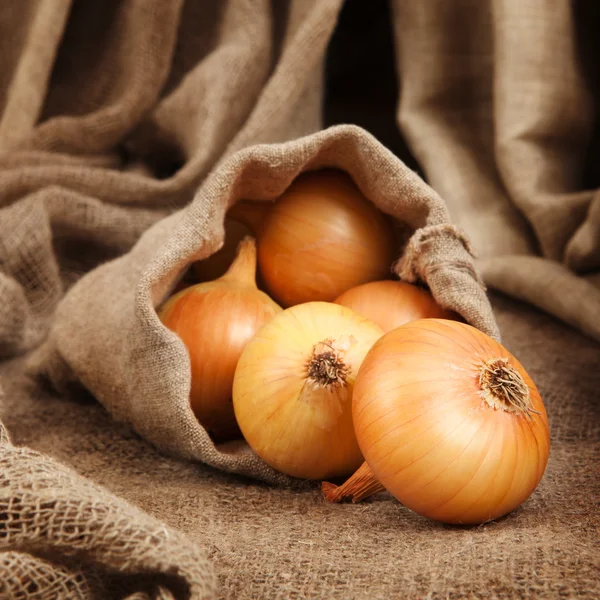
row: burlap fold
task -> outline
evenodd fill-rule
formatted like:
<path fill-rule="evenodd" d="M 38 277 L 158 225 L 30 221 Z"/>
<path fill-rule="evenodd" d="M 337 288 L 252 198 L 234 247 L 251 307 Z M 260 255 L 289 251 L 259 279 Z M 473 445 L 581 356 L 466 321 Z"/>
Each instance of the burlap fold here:
<path fill-rule="evenodd" d="M 19 600 L 29 598 L 49 599 L 56 598 L 113 598 L 116 589 L 120 598 L 125 588 L 138 593 L 137 598 L 213 598 L 215 590 L 214 574 L 205 554 L 183 535 L 49 458 L 31 450 L 12 446 L 7 436 L 2 434 L 0 457 L 0 598 Z"/>
<path fill-rule="evenodd" d="M 50 0 L 37 13 L 35 5 L 11 0 L 0 8 L 0 50 L 7 44 L 7 52 L 0 52 L 0 73 L 16 84 L 0 99 L 0 181 L 0 357 L 32 349 L 45 336 L 57 302 L 77 276 L 104 261 L 127 251 L 150 225 L 191 200 L 199 184 L 219 160 L 252 143 L 288 140 L 321 128 L 322 73 L 326 46 L 342 0 L 292 2 L 285 8 L 247 1 L 202 3 L 158 2 L 156 8 L 130 0 L 108 4 L 96 1 L 75 4 L 66 27 L 62 21 L 67 5 L 53 12 Z M 31 62 L 28 55 L 38 56 L 40 47 L 58 46 L 61 34 L 64 38 L 55 64 Z M 46 83 L 51 86 L 44 110 L 35 103 L 12 101 L 12 97 L 44 95 Z M 45 40 L 32 37 L 46 20 Z M 128 85 L 131 74 L 143 72 L 132 87 Z M 30 129 L 43 111 L 43 122 L 34 130 Z M 23 57 L 17 52 L 16 37 L 23 45 Z M 143 111 L 154 98 L 152 114 Z M 99 55 L 98 48 L 110 49 Z"/>
<path fill-rule="evenodd" d="M 600 287 L 586 275 L 600 271 L 600 201 L 598 197 L 598 152 L 597 117 L 598 81 L 595 64 L 599 49 L 596 31 L 600 12 L 594 3 L 571 3 L 558 0 L 452 0 L 433 0 L 421 3 L 391 0 L 396 54 L 401 86 L 397 116 L 402 132 L 431 185 L 443 196 L 456 223 L 467 232 L 480 258 L 479 268 L 487 285 L 540 307 L 600 341 Z"/>
<path fill-rule="evenodd" d="M 246 0 L 200 2 L 119 0 L 115 1 L 8 0 L 0 4 L 0 356 L 29 352 L 46 337 L 56 308 L 65 291 L 85 272 L 128 251 L 146 228 L 188 202 L 216 162 L 251 143 L 287 140 L 321 128 L 322 75 L 325 50 L 342 0 L 295 1 L 282 5 Z M 50 557 L 37 556 L 35 543 L 22 547 L 20 535 L 5 536 L 0 520 L 0 535 L 5 542 L 0 575 L 10 597 L 109 598 L 97 582 L 111 582 L 109 559 L 96 570 L 91 563 L 103 561 L 96 549 L 107 542 L 103 528 L 90 533 L 89 545 L 76 559 L 87 557 L 85 566 L 62 563 L 69 549 L 53 545 Z M 141 534 L 122 538 L 118 529 L 107 531 L 115 548 L 125 539 L 139 558 L 137 581 L 116 577 L 115 598 L 130 590 L 135 597 L 204 597 L 208 579 L 184 565 L 201 553 L 180 536 L 171 537 L 176 549 L 163 545 L 149 551 L 144 530 L 145 515 L 134 513 L 108 492 L 98 492 L 100 500 L 124 516 L 119 523 L 141 528 Z M 12 488 L 5 493 L 6 502 L 36 481 L 35 462 L 44 471 L 45 457 L 31 456 L 31 469 L 25 468 L 26 456 L 3 444 L 0 450 L 4 470 L 11 473 Z M 76 526 L 87 527 L 85 484 L 75 479 L 58 495 L 71 497 L 73 507 L 82 506 Z M 161 568 L 155 560 L 162 552 L 165 571 L 179 572 L 186 586 L 159 581 Z M 31 506 L 47 496 L 30 491 Z M 39 544 L 46 544 L 41 528 Z"/>

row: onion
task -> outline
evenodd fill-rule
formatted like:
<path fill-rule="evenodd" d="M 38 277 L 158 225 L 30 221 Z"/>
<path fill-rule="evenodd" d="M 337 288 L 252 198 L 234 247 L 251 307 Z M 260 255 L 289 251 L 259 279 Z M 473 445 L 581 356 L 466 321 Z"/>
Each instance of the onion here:
<path fill-rule="evenodd" d="M 187 348 L 190 359 L 191 373 L 191 385 L 190 402 L 195 415 L 215 441 L 224 441 L 240 436 L 231 401 L 233 380 L 236 366 L 243 349 L 259 328 L 282 309 L 265 294 L 257 289 L 255 281 L 256 267 L 256 247 L 254 238 L 247 238 L 240 243 L 237 257 L 225 275 L 215 281 L 198 284 L 181 291 L 169 299 L 159 312 L 159 317 L 165 326 L 177 333 Z"/>
<path fill-rule="evenodd" d="M 225 238 L 223 247 L 218 251 L 207 258 L 194 263 L 193 267 L 196 281 L 200 282 L 211 281 L 220 277 L 225 274 L 233 262 L 236 256 L 240 242 L 251 233 L 250 229 L 245 223 L 228 217 L 225 222 Z"/>
<path fill-rule="evenodd" d="M 345 307 L 330 303 L 313 302 L 295 306 L 282 312 L 260 329 L 244 350 L 237 366 L 233 387 L 233 401 L 236 417 L 244 437 L 256 453 L 272 467 L 291 476 L 312 479 L 349 475 L 364 461 L 356 440 L 352 419 L 351 399 L 357 372 L 367 351 L 383 333 L 378 326 Z"/>
<path fill-rule="evenodd" d="M 395 280 L 386 280 L 367 283 L 353 288 L 341 294 L 334 302 L 348 307 L 378 324 L 386 333 L 408 322 L 424 318 L 461 319 L 456 313 L 442 308 L 437 304 L 429 292 L 415 285 Z"/>
<path fill-rule="evenodd" d="M 373 347 L 363 362 L 355 387 L 353 402 L 353 416 L 358 442 L 367 463 L 341 487 L 323 484 L 324 495 L 334 501 L 350 495 L 356 501 L 384 488 L 409 508 L 426 517 L 448 523 L 476 524 L 500 517 L 516 508 L 529 497 L 540 481 L 547 463 L 550 443 L 548 422 L 544 406 L 536 386 L 520 363 L 500 344 L 469 325 L 448 320 L 424 319 L 407 324 L 384 335 Z"/>
<path fill-rule="evenodd" d="M 344 291 L 354 286 L 388 276 L 394 257 L 393 231 L 390 223 L 381 212 L 362 195 L 349 176 L 339 171 L 328 170 L 302 174 L 289 187 L 270 210 L 258 233 L 258 256 L 259 270 L 271 295 L 285 307 L 309 301 L 332 301 Z"/>

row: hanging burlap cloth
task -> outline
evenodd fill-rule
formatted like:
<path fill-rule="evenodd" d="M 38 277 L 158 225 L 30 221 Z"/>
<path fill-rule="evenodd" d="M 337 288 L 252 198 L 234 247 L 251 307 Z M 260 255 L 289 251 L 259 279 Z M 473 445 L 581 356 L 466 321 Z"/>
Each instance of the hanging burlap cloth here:
<path fill-rule="evenodd" d="M 385 2 L 365 3 L 337 0 L 195 0 L 4 0 L 0 5 L 0 357 L 0 598 L 456 598 L 597 597 L 600 593 L 597 504 L 599 447 L 600 281 L 600 200 L 591 189 L 598 181 L 595 129 L 596 79 L 589 63 L 597 48 L 592 33 L 600 12 L 557 0 Z M 404 233 L 394 270 L 405 279 L 427 283 L 439 302 L 505 344 L 529 370 L 547 402 L 553 445 L 547 473 L 532 498 L 507 518 L 478 528 L 456 529 L 418 518 L 385 494 L 357 506 L 325 504 L 316 486 L 288 479 L 266 466 L 240 441 L 216 447 L 188 408 L 189 365 L 183 344 L 159 323 L 155 310 L 193 262 L 220 248 L 225 211 L 239 199 L 274 200 L 300 172 L 325 167 L 344 169 L 372 202 L 396 220 Z M 400 89 L 397 119 L 411 155 L 397 157 L 360 126 L 325 127 L 324 106 L 334 106 L 326 59 L 335 43 L 346 30 L 371 70 L 378 72 L 374 49 L 384 34 L 394 38 Z M 483 284 L 542 308 L 588 335 L 494 292 L 493 312 Z M 378 105 L 366 103 L 355 122 L 374 123 Z M 428 184 L 406 164 L 420 168 Z M 352 93 L 341 104 L 352 106 Z"/>

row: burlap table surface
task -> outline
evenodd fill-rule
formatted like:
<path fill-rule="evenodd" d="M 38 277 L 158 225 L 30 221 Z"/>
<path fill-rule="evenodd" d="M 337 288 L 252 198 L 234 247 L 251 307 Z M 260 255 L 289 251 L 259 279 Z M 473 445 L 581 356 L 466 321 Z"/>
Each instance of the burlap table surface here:
<path fill-rule="evenodd" d="M 521 508 L 500 521 L 474 528 L 449 527 L 417 517 L 384 493 L 360 505 L 330 505 L 323 501 L 316 487 L 304 491 L 275 488 L 198 465 L 166 458 L 126 428 L 116 426 L 107 413 L 89 396 L 71 402 L 31 384 L 22 374 L 22 360 L 5 363 L 0 371 L 9 385 L 3 418 L 15 442 L 49 454 L 183 533 L 211 558 L 218 578 L 218 597 L 238 600 L 254 598 L 287 599 L 490 598 L 597 598 L 600 594 L 598 537 L 600 521 L 597 505 L 600 489 L 600 408 L 597 391 L 600 385 L 600 346 L 556 321 L 507 298 L 492 296 L 505 344 L 518 355 L 537 382 L 548 407 L 553 446 L 546 475 L 535 493 Z"/>
<path fill-rule="evenodd" d="M 574 5 L 559 0 L 380 2 L 356 10 L 359 2 L 332 0 L 195 2 L 190 0 L 136 1 L 7 0 L 0 5 L 0 231 L 0 351 L 2 355 L 0 417 L 0 597 L 51 598 L 296 597 L 474 597 L 598 596 L 598 374 L 600 327 L 600 215 L 598 141 L 595 131 L 598 84 L 594 69 L 600 13 L 591 2 Z M 391 64 L 398 72 L 392 107 L 403 134 L 402 157 L 421 171 L 447 204 L 453 220 L 467 232 L 479 256 L 478 268 L 488 286 L 534 304 L 584 332 L 589 339 L 530 309 L 496 297 L 497 318 L 506 344 L 532 373 L 548 405 L 553 441 L 549 469 L 538 491 L 524 507 L 500 522 L 469 530 L 446 528 L 417 518 L 385 496 L 358 507 L 324 505 L 316 489 L 275 489 L 162 456 L 122 425 L 117 424 L 91 399 L 67 400 L 26 379 L 23 358 L 9 358 L 34 349 L 44 340 L 65 291 L 86 271 L 129 250 L 146 229 L 190 201 L 207 177 L 236 152 L 252 145 L 293 140 L 323 128 L 325 53 L 343 7 L 356 13 L 354 27 L 343 15 L 340 22 L 362 60 L 389 29 Z M 371 93 L 360 117 L 379 110 Z M 359 92 L 357 81 L 343 99 L 348 107 Z M 394 121 L 373 128 L 392 130 Z M 346 73 L 355 68 L 342 57 Z M 357 41 L 370 28 L 370 40 Z"/>

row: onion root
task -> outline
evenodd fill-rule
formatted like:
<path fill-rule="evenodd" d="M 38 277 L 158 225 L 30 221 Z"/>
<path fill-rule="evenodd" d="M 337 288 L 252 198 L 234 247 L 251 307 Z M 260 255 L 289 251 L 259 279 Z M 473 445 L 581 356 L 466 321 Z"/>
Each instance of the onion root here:
<path fill-rule="evenodd" d="M 319 343 L 314 346 L 312 355 L 308 363 L 308 376 L 313 382 L 322 387 L 335 386 L 342 386 L 346 384 L 346 378 L 348 373 L 348 369 L 343 360 L 342 352 L 337 349 L 333 340 L 326 340 Z"/>
<path fill-rule="evenodd" d="M 489 406 L 496 410 L 501 409 L 512 413 L 523 414 L 529 417 L 531 413 L 541 414 L 533 409 L 529 388 L 522 376 L 515 368 L 511 366 L 506 358 L 495 358 L 488 361 L 482 366 L 479 379 L 482 396 Z"/>

